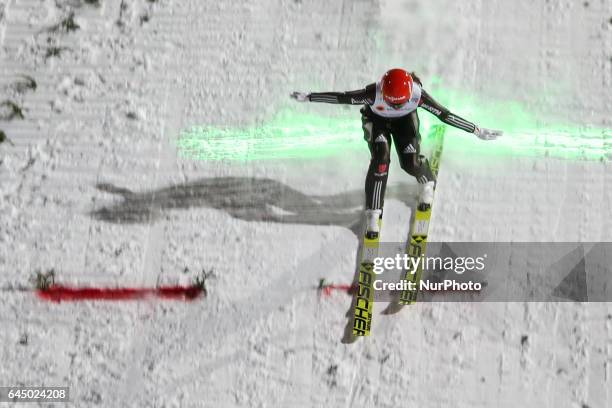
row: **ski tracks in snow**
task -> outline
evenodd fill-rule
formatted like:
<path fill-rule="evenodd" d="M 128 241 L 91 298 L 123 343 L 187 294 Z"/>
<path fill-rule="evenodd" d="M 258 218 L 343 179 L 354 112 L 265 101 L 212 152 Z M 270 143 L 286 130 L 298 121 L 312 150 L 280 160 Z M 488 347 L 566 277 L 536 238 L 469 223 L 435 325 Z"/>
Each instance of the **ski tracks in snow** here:
<path fill-rule="evenodd" d="M 149 344 L 152 333 L 149 318 L 154 312 L 155 306 L 149 301 L 138 303 L 137 314 L 138 318 L 133 329 L 131 349 L 131 363 L 127 370 L 127 380 L 118 391 L 119 400 L 129 403 L 136 403 L 133 398 L 139 398 L 145 391 L 145 382 L 143 377 L 144 357 L 149 351 Z M 161 110 L 163 119 L 158 145 L 158 157 L 152 184 L 153 189 L 159 187 L 160 172 L 167 172 L 173 168 L 176 162 L 173 139 L 179 132 L 184 104 L 181 94 L 174 89 L 176 85 L 172 80 L 165 84 L 164 104 Z M 162 257 L 163 249 L 167 244 L 164 231 L 165 225 L 164 221 L 155 222 L 149 219 L 145 250 L 143 255 L 140 282 L 143 286 L 154 287 L 162 276 Z M 151 200 L 151 206 L 155 205 L 154 194 Z M 172 52 L 168 52 L 163 55 L 170 56 Z M 162 64 L 166 65 L 167 61 Z"/>

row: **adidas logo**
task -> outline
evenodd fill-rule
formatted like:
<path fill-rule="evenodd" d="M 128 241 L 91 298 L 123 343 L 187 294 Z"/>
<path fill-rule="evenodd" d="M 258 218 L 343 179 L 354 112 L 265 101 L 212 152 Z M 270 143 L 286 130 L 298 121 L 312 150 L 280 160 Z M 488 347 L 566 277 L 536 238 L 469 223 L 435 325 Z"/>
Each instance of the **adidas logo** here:
<path fill-rule="evenodd" d="M 414 148 L 412 144 L 410 144 L 404 149 L 403 153 L 416 153 L 416 149 Z"/>

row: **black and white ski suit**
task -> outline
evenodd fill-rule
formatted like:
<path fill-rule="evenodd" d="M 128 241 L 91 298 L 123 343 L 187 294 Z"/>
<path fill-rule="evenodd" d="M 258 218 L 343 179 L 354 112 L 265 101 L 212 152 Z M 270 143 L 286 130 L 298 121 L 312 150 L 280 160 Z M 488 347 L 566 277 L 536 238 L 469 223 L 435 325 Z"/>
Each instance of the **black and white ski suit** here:
<path fill-rule="evenodd" d="M 345 92 L 319 92 L 309 94 L 308 99 L 312 102 L 320 102 L 338 104 L 363 105 L 361 110 L 364 135 L 370 150 L 371 158 L 365 184 L 366 200 L 366 209 L 382 209 L 390 160 L 390 144 L 393 139 L 401 168 L 414 177 L 422 184 L 435 180 L 430 168 L 428 160 L 420 154 L 419 120 L 416 108 L 423 108 L 448 125 L 473 133 L 476 128 L 474 124 L 452 113 L 433 99 L 423 88 L 420 80 L 413 74 L 412 96 L 399 110 L 387 104 L 382 96 L 380 81 L 368 85 L 363 89 Z"/>

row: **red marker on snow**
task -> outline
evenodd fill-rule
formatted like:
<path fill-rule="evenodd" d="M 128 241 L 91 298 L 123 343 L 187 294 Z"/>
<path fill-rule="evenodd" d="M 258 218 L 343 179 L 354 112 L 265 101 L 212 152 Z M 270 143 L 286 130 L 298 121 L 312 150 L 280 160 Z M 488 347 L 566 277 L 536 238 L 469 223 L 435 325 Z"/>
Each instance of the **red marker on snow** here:
<path fill-rule="evenodd" d="M 149 298 L 159 298 L 173 300 L 180 300 L 191 301 L 205 294 L 204 288 L 198 285 L 182 286 L 167 286 L 155 288 L 135 288 L 131 287 L 119 288 L 72 287 L 61 285 L 53 285 L 46 289 L 37 289 L 37 294 L 39 298 L 58 303 L 64 301 L 84 301 L 88 300 L 109 301 L 115 301 L 138 300 Z"/>
<path fill-rule="evenodd" d="M 321 279 L 319 283 L 318 289 L 323 296 L 331 296 L 334 290 L 342 291 L 348 294 L 350 294 L 356 289 L 356 285 L 325 283 L 325 279 Z"/>
<path fill-rule="evenodd" d="M 204 272 L 202 276 L 197 278 L 193 284 L 185 286 L 180 285 L 160 286 L 152 288 L 132 287 L 118 287 L 114 288 L 94 287 L 73 287 L 59 284 L 55 284 L 55 272 L 52 270 L 45 274 L 39 273 L 36 278 L 37 282 L 36 287 L 36 293 L 39 298 L 45 300 L 59 303 L 63 301 L 67 302 L 82 301 L 124 301 L 157 298 L 172 300 L 176 300 L 191 301 L 207 294 L 206 290 L 205 281 L 208 274 Z"/>

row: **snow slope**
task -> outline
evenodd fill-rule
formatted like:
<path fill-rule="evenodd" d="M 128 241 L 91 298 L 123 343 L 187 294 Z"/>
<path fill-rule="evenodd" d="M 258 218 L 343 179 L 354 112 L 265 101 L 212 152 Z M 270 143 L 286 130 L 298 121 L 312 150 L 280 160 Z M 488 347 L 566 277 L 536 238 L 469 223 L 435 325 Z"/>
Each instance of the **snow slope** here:
<path fill-rule="evenodd" d="M 352 280 L 358 240 L 349 227 L 354 218 L 301 223 L 269 221 L 271 205 L 301 202 L 304 196 L 334 196 L 347 206 L 360 205 L 368 150 L 316 160 L 282 160 L 243 163 L 190 161 L 178 158 L 174 142 L 181 129 L 196 124 L 246 126 L 264 122 L 284 107 L 326 113 L 342 107 L 292 105 L 286 95 L 296 89 L 349 90 L 372 81 L 391 65 L 415 68 L 427 85 L 428 78 L 441 77 L 449 88 L 474 92 L 477 97 L 517 101 L 543 118 L 568 119 L 577 124 L 611 128 L 612 91 L 612 4 L 608 1 L 348 1 L 136 1 L 100 0 L 98 7 L 78 0 L 6 0 L 0 4 L 0 99 L 14 101 L 23 108 L 24 119 L 0 122 L 13 144 L 0 144 L 0 286 L 25 285 L 33 272 L 54 268 L 63 282 L 94 285 L 154 285 L 158 282 L 187 282 L 204 269 L 214 271 L 207 300 L 195 303 L 115 303 L 46 304 L 23 292 L 3 290 L 0 305 L 0 385 L 70 385 L 74 406 L 149 406 L 168 407 L 300 406 L 608 407 L 612 402 L 612 307 L 605 303 L 418 304 L 392 316 L 375 315 L 372 337 L 352 343 L 343 342 L 349 298 L 341 295 L 319 302 L 313 287 L 321 276 L 340 283 Z M 430 239 L 441 241 L 612 241 L 611 163 L 522 157 L 487 160 L 450 149 L 445 152 Z M 405 234 L 413 185 L 392 163 L 390 198 L 386 206 L 384 240 L 399 241 Z M 13 86 L 24 73 L 36 79 L 37 89 L 18 93 Z M 78 31 L 49 30 L 73 11 Z M 142 195 L 136 206 L 121 208 L 124 189 Z M 103 207 L 121 211 L 96 217 L 91 212 Z M 197 196 L 191 200 L 176 199 L 176 193 Z"/>

